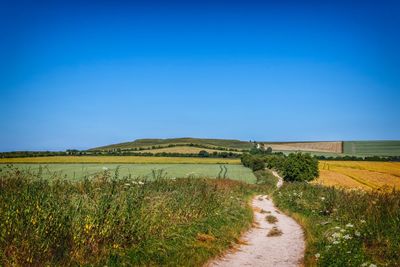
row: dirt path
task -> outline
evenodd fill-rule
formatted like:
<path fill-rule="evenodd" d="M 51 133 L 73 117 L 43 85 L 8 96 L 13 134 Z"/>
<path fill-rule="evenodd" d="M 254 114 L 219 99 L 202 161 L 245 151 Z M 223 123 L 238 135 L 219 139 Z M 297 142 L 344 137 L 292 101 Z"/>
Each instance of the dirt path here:
<path fill-rule="evenodd" d="M 245 245 L 241 245 L 238 249 L 230 252 L 221 258 L 210 262 L 207 266 L 231 267 L 248 266 L 261 266 L 266 267 L 271 266 L 283 267 L 298 266 L 302 264 L 305 246 L 303 232 L 301 228 L 293 219 L 277 210 L 272 201 L 266 196 L 256 196 L 252 202 L 256 226 L 246 233 L 243 238 Z M 267 216 L 272 216 L 276 218 L 278 222 L 271 223 L 266 220 Z M 275 235 L 270 236 L 270 231 L 275 228 Z M 278 176 L 280 178 L 277 185 L 282 184 L 282 179 Z"/>
<path fill-rule="evenodd" d="M 277 185 L 277 188 L 280 188 L 283 184 L 283 178 L 279 176 L 279 175 L 276 171 L 272 171 L 272 174 L 279 179 L 278 180 L 276 187 Z"/>

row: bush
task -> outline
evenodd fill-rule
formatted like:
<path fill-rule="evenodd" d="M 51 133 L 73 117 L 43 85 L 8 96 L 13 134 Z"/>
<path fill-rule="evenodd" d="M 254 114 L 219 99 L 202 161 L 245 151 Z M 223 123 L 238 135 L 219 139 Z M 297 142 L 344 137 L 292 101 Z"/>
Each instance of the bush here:
<path fill-rule="evenodd" d="M 265 169 L 265 163 L 264 159 L 258 156 L 247 154 L 246 153 L 242 155 L 241 160 L 242 164 L 246 167 L 250 168 L 254 171 Z"/>
<path fill-rule="evenodd" d="M 295 153 L 291 153 L 285 160 L 283 166 L 282 172 L 284 180 L 292 182 L 295 181 L 310 181 L 319 176 L 318 160 L 314 158 L 309 154 Z"/>

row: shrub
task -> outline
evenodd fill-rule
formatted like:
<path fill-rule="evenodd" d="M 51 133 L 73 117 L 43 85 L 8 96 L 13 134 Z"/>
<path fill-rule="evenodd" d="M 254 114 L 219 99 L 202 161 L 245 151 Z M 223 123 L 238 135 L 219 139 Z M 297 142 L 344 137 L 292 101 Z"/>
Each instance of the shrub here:
<path fill-rule="evenodd" d="M 291 153 L 285 160 L 282 171 L 283 177 L 285 181 L 310 181 L 319 176 L 318 160 L 314 158 L 309 154 L 295 153 Z"/>

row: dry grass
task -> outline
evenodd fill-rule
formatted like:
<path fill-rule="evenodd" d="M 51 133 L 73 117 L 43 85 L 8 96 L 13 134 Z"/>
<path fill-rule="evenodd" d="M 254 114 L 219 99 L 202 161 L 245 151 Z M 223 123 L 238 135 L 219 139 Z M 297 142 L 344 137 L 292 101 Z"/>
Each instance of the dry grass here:
<path fill-rule="evenodd" d="M 320 177 L 315 181 L 318 183 L 330 186 L 334 186 L 348 188 L 375 189 L 380 189 L 384 187 L 391 189 L 394 187 L 398 189 L 400 188 L 400 163 L 380 162 L 370 162 L 348 161 L 320 161 Z"/>
<path fill-rule="evenodd" d="M 284 233 L 281 230 L 276 227 L 274 227 L 268 232 L 267 236 L 269 237 L 273 237 L 282 235 Z"/>
<path fill-rule="evenodd" d="M 0 163 L 68 163 L 138 163 L 142 164 L 151 163 L 156 163 L 160 164 L 164 163 L 175 164 L 188 164 L 192 163 L 199 164 L 205 163 L 203 164 L 240 164 L 240 159 L 229 159 L 213 158 L 179 157 L 153 157 L 131 156 L 53 156 L 51 157 L 38 157 L 16 158 L 0 158 Z"/>
<path fill-rule="evenodd" d="M 274 223 L 278 222 L 278 220 L 275 216 L 271 215 L 267 215 L 266 217 L 266 221 L 271 224 L 276 224 Z"/>

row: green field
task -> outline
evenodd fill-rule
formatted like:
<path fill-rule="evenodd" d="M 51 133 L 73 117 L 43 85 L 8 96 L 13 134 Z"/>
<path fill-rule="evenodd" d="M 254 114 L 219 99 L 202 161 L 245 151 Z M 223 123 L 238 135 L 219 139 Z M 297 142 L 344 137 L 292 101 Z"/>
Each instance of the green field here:
<path fill-rule="evenodd" d="M 133 177 L 139 177 L 149 179 L 153 177 L 152 172 L 153 170 L 157 171 L 162 170 L 168 178 L 179 177 L 203 177 L 216 178 L 221 170 L 220 166 L 225 166 L 227 169 L 226 177 L 231 179 L 244 181 L 250 183 L 255 183 L 256 179 L 251 170 L 241 165 L 229 165 L 207 164 L 42 164 L 16 164 L 13 166 L 23 169 L 29 169 L 37 173 L 41 167 L 44 177 L 50 178 L 56 173 L 65 176 L 69 179 L 80 179 L 85 176 L 89 176 L 103 172 L 106 170 L 114 173 L 117 167 L 119 167 L 119 173 L 120 177 L 131 175 Z M 3 163 L 0 168 L 3 169 L 7 166 Z"/>
<path fill-rule="evenodd" d="M 400 141 L 345 141 L 343 145 L 343 150 L 344 154 L 360 156 L 400 156 Z"/>

